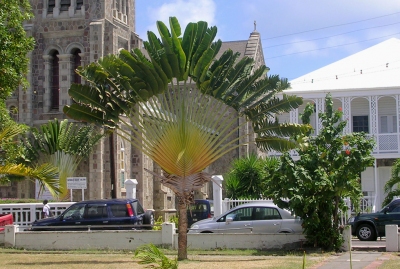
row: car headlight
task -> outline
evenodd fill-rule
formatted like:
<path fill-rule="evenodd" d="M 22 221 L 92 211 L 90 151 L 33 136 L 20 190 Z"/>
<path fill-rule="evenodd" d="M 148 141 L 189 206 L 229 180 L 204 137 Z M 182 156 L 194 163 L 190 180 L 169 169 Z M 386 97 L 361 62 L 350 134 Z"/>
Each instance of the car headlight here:
<path fill-rule="evenodd" d="M 354 222 L 355 218 L 356 217 L 351 217 L 348 219 L 348 223 L 350 223 Z"/>
<path fill-rule="evenodd" d="M 198 229 L 199 227 L 199 226 L 194 224 L 194 225 L 191 226 L 191 229 Z"/>

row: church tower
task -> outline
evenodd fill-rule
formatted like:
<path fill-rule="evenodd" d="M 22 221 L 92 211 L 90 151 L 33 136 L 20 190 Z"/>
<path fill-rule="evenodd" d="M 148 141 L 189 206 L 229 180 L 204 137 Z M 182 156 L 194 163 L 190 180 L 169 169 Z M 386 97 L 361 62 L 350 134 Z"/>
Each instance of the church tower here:
<path fill-rule="evenodd" d="M 18 114 L 13 116 L 18 122 L 37 127 L 56 118 L 60 120 L 67 118 L 63 112 L 63 107 L 73 102 L 67 93 L 71 83 L 84 83 L 74 71 L 78 66 L 83 66 L 96 61 L 108 54 L 115 54 L 121 49 L 130 49 L 141 46 L 141 41 L 135 32 L 135 0 L 30 0 L 34 18 L 24 24 L 27 34 L 35 39 L 35 49 L 28 54 L 30 60 L 28 79 L 30 86 L 26 91 L 18 90 L 7 102 L 7 108 L 18 107 Z M 87 177 L 88 187 L 85 191 L 85 199 L 91 199 L 121 197 L 125 195 L 124 183 L 125 179 L 134 178 L 138 173 L 134 170 L 142 170 L 144 161 L 139 153 L 132 152 L 130 144 L 114 135 L 111 139 L 107 138 L 99 144 L 90 157 L 79 166 L 76 176 L 82 176 Z M 36 198 L 35 187 L 30 181 L 16 183 L 0 192 L 1 197 Z M 149 187 L 148 191 L 152 193 L 152 177 L 148 177 L 149 183 L 138 179 L 140 185 Z M 144 202 L 145 207 L 153 208 L 151 195 L 147 195 L 149 199 L 148 203 Z M 80 200 L 80 191 L 74 196 L 74 200 Z M 144 194 L 138 193 L 139 198 L 143 198 Z"/>

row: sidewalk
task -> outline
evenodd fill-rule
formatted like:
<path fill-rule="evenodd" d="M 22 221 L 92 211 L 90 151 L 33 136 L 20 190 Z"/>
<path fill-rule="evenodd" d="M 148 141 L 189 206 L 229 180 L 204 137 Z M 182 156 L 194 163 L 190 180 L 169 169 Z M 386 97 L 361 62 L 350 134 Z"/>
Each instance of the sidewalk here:
<path fill-rule="evenodd" d="M 375 269 L 379 267 L 387 258 L 384 254 L 386 252 L 355 251 L 351 251 L 352 261 L 352 269 Z M 319 266 L 313 268 L 320 269 L 338 269 L 336 268 L 345 269 L 350 268 L 350 252 L 347 252 L 337 256 L 336 257 L 332 257 Z"/>

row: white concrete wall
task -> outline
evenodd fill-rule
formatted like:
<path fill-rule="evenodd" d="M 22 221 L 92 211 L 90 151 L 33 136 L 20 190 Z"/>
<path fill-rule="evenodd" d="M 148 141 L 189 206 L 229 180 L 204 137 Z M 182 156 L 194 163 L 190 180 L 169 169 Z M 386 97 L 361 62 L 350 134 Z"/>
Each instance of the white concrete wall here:
<path fill-rule="evenodd" d="M 62 231 L 40 231 L 35 232 L 31 231 L 19 231 L 17 226 L 8 226 L 7 235 L 0 233 L 0 245 L 19 248 L 41 250 L 61 250 L 84 249 L 98 249 L 133 250 L 141 245 L 151 243 L 158 245 L 170 246 L 176 250 L 178 246 L 178 236 L 175 232 L 175 225 L 169 224 L 163 224 L 163 230 L 159 231 Z M 188 249 L 213 249 L 217 248 L 238 249 L 291 249 L 300 247 L 305 240 L 304 235 L 296 234 L 188 234 Z"/>
<path fill-rule="evenodd" d="M 39 232 L 17 232 L 15 235 L 15 247 L 19 248 L 41 250 L 60 250 L 83 249 L 119 249 L 132 250 L 143 244 L 152 243 L 156 245 L 161 245 L 162 243 L 161 231 L 80 231 L 66 231 L 62 232 L 52 231 L 43 231 Z"/>
<path fill-rule="evenodd" d="M 188 249 L 205 249 L 203 250 L 220 248 L 233 249 L 291 249 L 299 247 L 305 239 L 304 235 L 300 234 L 230 234 L 188 234 Z M 175 237 L 175 246 L 178 246 L 178 234 Z"/>

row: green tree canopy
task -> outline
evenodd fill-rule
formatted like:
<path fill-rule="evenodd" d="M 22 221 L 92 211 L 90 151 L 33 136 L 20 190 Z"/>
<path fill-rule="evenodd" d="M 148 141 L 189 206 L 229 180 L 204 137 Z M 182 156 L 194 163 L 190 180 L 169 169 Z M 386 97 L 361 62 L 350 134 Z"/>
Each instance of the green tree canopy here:
<path fill-rule="evenodd" d="M 27 84 L 26 76 L 28 69 L 28 64 L 29 60 L 27 57 L 28 52 L 32 50 L 34 46 L 34 40 L 32 37 L 28 37 L 23 26 L 23 22 L 30 19 L 32 16 L 29 0 L 0 0 L 0 60 L 0 99 L 4 100 L 21 85 L 26 86 Z"/>
<path fill-rule="evenodd" d="M 226 196 L 232 199 L 259 199 L 268 198 L 268 179 L 272 176 L 271 172 L 275 170 L 279 164 L 279 159 L 272 157 L 263 158 L 259 157 L 252 153 L 250 156 L 237 159 L 233 161 L 229 170 L 225 177 Z"/>
<path fill-rule="evenodd" d="M 362 195 L 360 182 L 361 172 L 373 164 L 373 158 L 371 154 L 374 146 L 374 140 L 367 137 L 365 133 L 355 133 L 343 135 L 343 130 L 348 122 L 342 120 L 342 113 L 341 109 L 334 111 L 332 99 L 329 93 L 325 100 L 325 113 L 318 113 L 323 127 L 317 136 L 309 138 L 309 143 L 307 147 L 297 148 L 300 158 L 297 162 L 287 152 L 282 156 L 280 167 L 268 183 L 274 202 L 283 208 L 287 208 L 303 219 L 303 225 L 307 240 L 312 244 L 327 249 L 339 249 L 342 243 L 339 228 L 339 210 L 345 211 L 346 207 L 343 201 L 344 197 L 350 197 L 353 203 L 357 204 Z M 303 122 L 309 123 L 310 115 L 314 112 L 314 104 L 308 104 L 302 117 Z M 290 203 L 283 202 L 281 198 L 288 198 Z"/>

